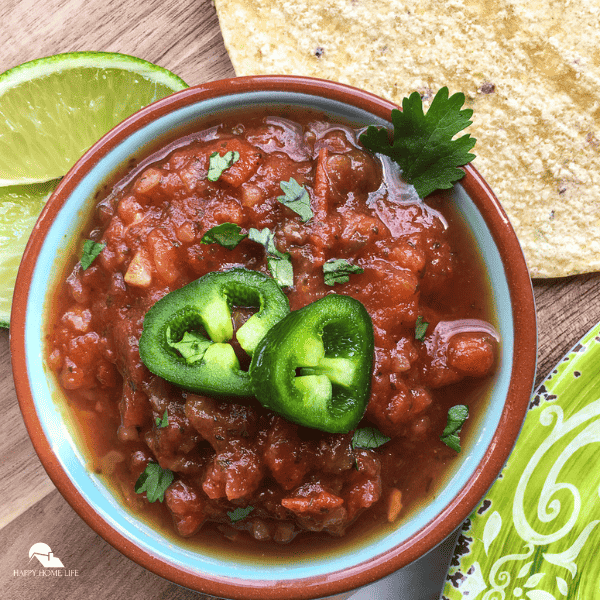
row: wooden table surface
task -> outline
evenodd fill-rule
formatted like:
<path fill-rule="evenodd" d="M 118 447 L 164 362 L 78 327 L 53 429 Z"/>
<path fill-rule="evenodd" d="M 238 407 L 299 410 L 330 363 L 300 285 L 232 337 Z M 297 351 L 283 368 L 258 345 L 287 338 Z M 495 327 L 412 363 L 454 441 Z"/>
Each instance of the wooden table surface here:
<path fill-rule="evenodd" d="M 60 598 L 66 600 L 126 598 L 130 600 L 204 599 L 208 597 L 181 588 L 147 571 L 123 556 L 92 531 L 70 507 L 55 488 L 42 467 L 28 438 L 19 410 L 11 373 L 8 332 L 0 332 L 0 457 L 0 598 L 8 600 L 36 600 Z M 170 69 L 191 85 L 235 75 L 220 34 L 216 13 L 210 0 L 36 0 L 3 0 L 0 6 L 0 73 L 28 60 L 61 52 L 91 50 L 119 52 L 135 55 Z M 600 273 L 563 279 L 533 281 L 538 313 L 538 383 L 557 361 L 600 317 Z M 14 572 L 30 568 L 28 549 L 36 542 L 47 543 L 68 569 L 77 571 L 76 576 L 49 581 L 43 578 L 22 576 Z"/>

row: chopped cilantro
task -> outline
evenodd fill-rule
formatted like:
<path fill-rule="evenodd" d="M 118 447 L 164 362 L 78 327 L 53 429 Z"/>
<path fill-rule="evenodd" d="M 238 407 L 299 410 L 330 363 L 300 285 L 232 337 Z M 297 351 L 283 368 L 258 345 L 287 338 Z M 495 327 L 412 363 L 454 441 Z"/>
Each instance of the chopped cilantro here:
<path fill-rule="evenodd" d="M 249 239 L 264 246 L 267 253 L 275 255 L 283 255 L 276 247 L 274 239 L 274 233 L 268 228 L 264 228 L 261 230 L 254 228 L 250 228 L 248 235 Z"/>
<path fill-rule="evenodd" d="M 208 244 L 217 243 L 230 250 L 235 248 L 241 241 L 247 237 L 246 234 L 241 234 L 241 227 L 235 223 L 225 222 L 213 227 L 205 233 L 200 241 L 204 244 Z"/>
<path fill-rule="evenodd" d="M 168 426 L 168 413 L 166 409 L 162 417 L 163 418 L 157 417 L 155 418 L 155 422 L 157 427 L 160 428 L 164 428 Z"/>
<path fill-rule="evenodd" d="M 144 471 L 137 480 L 135 486 L 135 492 L 140 494 L 146 491 L 146 496 L 149 502 L 153 503 L 157 500 L 161 502 L 164 500 L 164 493 L 174 479 L 174 473 L 168 469 L 162 469 L 158 463 L 149 462 Z"/>
<path fill-rule="evenodd" d="M 293 178 L 290 178 L 289 182 L 281 181 L 280 186 L 285 195 L 277 197 L 277 200 L 298 214 L 303 222 L 308 221 L 314 215 L 310 205 L 310 197 L 308 191 Z"/>
<path fill-rule="evenodd" d="M 106 247 L 106 243 L 99 243 L 89 239 L 84 242 L 84 243 L 82 256 L 80 260 L 81 265 L 83 270 L 86 270 L 92 263 L 95 259 L 102 251 Z"/>
<path fill-rule="evenodd" d="M 248 232 L 248 238 L 253 241 L 260 244 L 264 247 L 267 254 L 267 263 L 274 278 L 281 287 L 289 287 L 293 285 L 293 268 L 289 253 L 283 253 L 278 250 L 275 244 L 274 237 L 274 233 L 268 228 L 264 228 L 260 230 L 251 227 Z"/>
<path fill-rule="evenodd" d="M 377 448 L 388 442 L 391 438 L 383 434 L 375 428 L 368 427 L 366 428 L 357 429 L 354 433 L 351 444 L 353 449 L 359 448 L 366 449 L 372 449 Z"/>
<path fill-rule="evenodd" d="M 227 514 L 233 524 L 244 519 L 254 510 L 254 507 L 250 506 L 244 508 L 237 508 L 232 511 L 228 511 Z"/>
<path fill-rule="evenodd" d="M 455 405 L 449 409 L 447 417 L 447 424 L 440 438 L 442 442 L 457 452 L 461 451 L 459 434 L 462 427 L 469 415 L 468 407 L 464 405 Z"/>
<path fill-rule="evenodd" d="M 393 141 L 390 142 L 388 131 L 374 126 L 369 126 L 359 139 L 364 146 L 371 151 L 389 156 L 400 166 L 404 179 L 415 187 L 419 197 L 424 198 L 435 190 L 452 188 L 453 183 L 464 177 L 464 172 L 457 167 L 465 165 L 476 157 L 468 151 L 475 145 L 475 139 L 468 134 L 453 140 L 455 135 L 471 124 L 472 109 L 461 110 L 466 98 L 463 93 L 457 93 L 449 97 L 448 87 L 439 89 L 426 114 L 423 110 L 422 99 L 416 91 L 402 101 L 402 110 L 392 110 Z"/>
<path fill-rule="evenodd" d="M 181 340 L 177 342 L 173 342 L 170 335 L 170 328 L 167 326 L 166 338 L 167 336 L 167 344 L 176 350 L 185 359 L 187 364 L 193 364 L 201 360 L 212 342 L 200 333 L 193 331 L 186 331 Z"/>
<path fill-rule="evenodd" d="M 425 337 L 429 323 L 425 321 L 420 314 L 417 318 L 415 326 L 415 339 L 419 341 L 423 341 Z"/>
<path fill-rule="evenodd" d="M 349 274 L 360 274 L 365 271 L 357 265 L 352 264 L 344 259 L 332 259 L 327 261 L 323 265 L 324 281 L 326 285 L 332 286 L 338 283 L 345 283 L 349 281 Z"/>
<path fill-rule="evenodd" d="M 293 286 L 293 268 L 289 254 L 286 254 L 281 257 L 277 257 L 271 256 L 267 257 L 267 263 L 274 278 L 281 287 L 289 287 Z"/>
<path fill-rule="evenodd" d="M 207 176 L 208 180 L 213 182 L 217 181 L 225 170 L 230 167 L 239 160 L 240 154 L 236 151 L 228 151 L 222 156 L 217 152 L 212 153 L 209 158 L 209 168 Z"/>

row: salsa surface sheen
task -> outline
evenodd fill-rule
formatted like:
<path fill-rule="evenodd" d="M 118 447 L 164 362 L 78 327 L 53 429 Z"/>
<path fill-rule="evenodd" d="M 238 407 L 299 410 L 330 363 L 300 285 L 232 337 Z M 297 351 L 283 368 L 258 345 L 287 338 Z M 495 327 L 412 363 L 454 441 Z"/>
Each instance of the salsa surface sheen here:
<path fill-rule="evenodd" d="M 198 538 L 217 528 L 225 540 L 272 540 L 283 544 L 328 533 L 335 537 L 381 523 L 394 523 L 430 494 L 457 454 L 440 441 L 450 406 L 466 403 L 474 416 L 483 400 L 497 361 L 498 339 L 490 321 L 490 296 L 486 276 L 471 239 L 447 194 L 434 194 L 422 203 L 400 179 L 396 166 L 363 150 L 357 140 L 359 131 L 309 113 L 287 117 L 254 113 L 237 115 L 187 135 L 146 160 L 122 180 L 98 204 L 84 237 L 107 245 L 86 271 L 78 261 L 57 291 L 55 317 L 48 336 L 48 361 L 66 394 L 94 470 L 110 479 L 128 507 L 183 537 Z M 252 401 L 228 402 L 186 392 L 150 373 L 139 359 L 138 344 L 146 312 L 158 299 L 207 273 L 241 266 L 269 274 L 264 247 L 246 238 L 234 249 L 199 242 L 208 229 L 225 222 L 274 231 L 278 250 L 291 254 L 295 284 L 285 290 L 293 311 L 331 292 L 353 296 L 364 304 L 374 323 L 375 357 L 370 401 L 360 427 L 375 427 L 392 439 L 377 449 L 352 449 L 352 434 L 328 434 L 289 423 Z M 133 487 L 150 461 L 176 474 L 163 503 L 151 503 Z M 293 178 L 309 191 L 314 216 L 306 222 L 276 199 L 284 194 L 279 184 Z M 345 283 L 329 286 L 324 283 L 323 263 L 342 258 L 364 269 Z M 240 158 L 214 182 L 207 180 L 210 154 L 237 151 Z M 240 306 L 233 313 L 234 328 L 240 326 L 252 311 Z M 414 337 L 418 316 L 428 324 L 424 340 Z M 249 516 L 235 522 L 228 513 L 251 505 Z M 157 423 L 167 411 L 167 427 Z M 243 365 L 250 363 L 237 347 Z"/>

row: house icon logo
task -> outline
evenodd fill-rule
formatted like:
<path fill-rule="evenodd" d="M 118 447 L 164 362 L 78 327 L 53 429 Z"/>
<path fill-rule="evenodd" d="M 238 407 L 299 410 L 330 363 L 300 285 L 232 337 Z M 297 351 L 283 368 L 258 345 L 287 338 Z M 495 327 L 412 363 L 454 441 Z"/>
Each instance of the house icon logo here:
<path fill-rule="evenodd" d="M 29 553 L 30 561 L 35 557 L 41 563 L 44 568 L 64 568 L 62 561 L 54 555 L 51 549 L 47 544 L 41 543 L 36 543 L 30 548 Z"/>
<path fill-rule="evenodd" d="M 13 577 L 39 577 L 44 578 L 48 581 L 55 579 L 57 577 L 77 577 L 81 574 L 78 569 L 66 569 L 63 564 L 60 558 L 54 555 L 50 547 L 44 543 L 36 543 L 29 549 L 29 567 L 25 569 L 13 569 Z M 42 568 L 37 565 L 38 561 Z M 34 557 L 37 561 L 33 561 Z"/>

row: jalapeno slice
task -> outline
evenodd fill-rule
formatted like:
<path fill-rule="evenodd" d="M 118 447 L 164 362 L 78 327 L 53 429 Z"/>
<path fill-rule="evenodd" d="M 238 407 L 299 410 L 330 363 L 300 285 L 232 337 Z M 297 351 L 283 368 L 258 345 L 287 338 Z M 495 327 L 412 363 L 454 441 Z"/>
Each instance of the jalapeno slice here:
<path fill-rule="evenodd" d="M 374 350 L 374 336 L 371 318 L 362 304 L 351 297 L 332 294 L 289 314 L 270 329 L 256 349 L 250 367 L 250 372 L 254 394 L 262 405 L 301 425 L 333 433 L 347 433 L 357 426 L 365 411 L 370 392 Z"/>
<path fill-rule="evenodd" d="M 151 372 L 185 389 L 217 397 L 238 396 L 252 396 L 252 388 L 248 372 L 241 369 L 239 361 L 232 346 L 228 343 L 234 335 L 231 313 L 232 306 L 256 307 L 259 311 L 251 316 L 236 332 L 237 341 L 244 351 L 252 356 L 258 344 L 269 329 L 289 313 L 289 302 L 275 281 L 261 273 L 241 268 L 235 268 L 227 271 L 210 273 L 167 295 L 153 305 L 145 316 L 139 346 L 141 360 Z"/>

